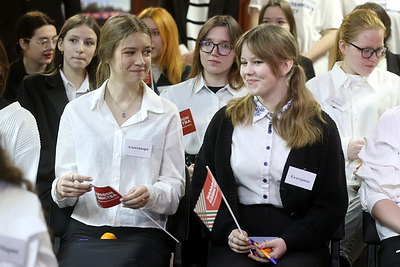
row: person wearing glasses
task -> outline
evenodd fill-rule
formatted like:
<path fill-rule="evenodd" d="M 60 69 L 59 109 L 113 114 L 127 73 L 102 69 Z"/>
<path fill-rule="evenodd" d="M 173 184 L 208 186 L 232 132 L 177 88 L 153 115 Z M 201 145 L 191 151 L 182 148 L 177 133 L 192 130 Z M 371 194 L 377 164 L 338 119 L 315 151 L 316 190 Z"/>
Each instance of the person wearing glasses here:
<path fill-rule="evenodd" d="M 36 190 L 42 203 L 45 213 L 46 218 L 48 218 L 52 202 L 50 192 L 51 185 L 55 176 L 54 172 L 56 143 L 58 134 L 60 118 L 67 103 L 96 88 L 95 75 L 97 64 L 97 46 L 100 35 L 100 29 L 95 19 L 89 16 L 81 14 L 78 14 L 71 17 L 66 21 L 61 29 L 55 50 L 53 59 L 46 72 L 29 75 L 22 80 L 17 98 L 21 105 L 32 113 L 37 122 L 39 130 L 41 142 L 41 148 L 39 166 L 37 177 Z"/>
<path fill-rule="evenodd" d="M 226 105 L 227 101 L 235 97 L 242 96 L 248 92 L 243 86 L 235 56 L 234 44 L 242 33 L 242 29 L 238 23 L 233 17 L 226 15 L 218 15 L 209 19 L 201 28 L 198 36 L 196 42 L 192 67 L 188 80 L 173 86 L 163 91 L 160 96 L 164 97 L 175 103 L 179 111 L 190 110 L 196 130 L 183 136 L 183 142 L 186 160 L 190 175 L 193 173 L 195 158 L 202 144 L 204 135 L 207 127 L 214 114 L 222 107 Z M 188 244 L 183 246 L 184 254 L 193 264 L 204 264 L 207 246 L 207 240 L 197 236 L 190 236 Z M 195 254 L 192 248 L 195 244 L 201 247 Z M 191 226 L 191 234 L 196 235 L 198 232 Z"/>
<path fill-rule="evenodd" d="M 316 77 L 307 82 L 307 86 L 325 111 L 331 116 L 338 126 L 346 162 L 346 173 L 349 201 L 345 222 L 345 236 L 341 243 L 341 253 L 343 266 L 351 266 L 361 253 L 365 245 L 362 241 L 362 210 L 358 193 L 361 181 L 353 174 L 361 160 L 358 155 L 365 143 L 364 138 L 375 126 L 381 115 L 387 110 L 400 104 L 400 77 L 386 70 L 376 67 L 387 52 L 384 41 L 386 30 L 384 25 L 374 11 L 363 9 L 358 9 L 348 14 L 343 21 L 337 35 L 337 49 L 336 62 L 332 70 L 325 74 Z"/>
<path fill-rule="evenodd" d="M 34 11 L 30 12 L 27 12 L 18 19 L 16 27 L 17 37 L 18 41 L 16 45 L 16 49 L 22 56 L 11 64 L 9 76 L 7 82 L 7 87 L 3 97 L 10 102 L 15 102 L 17 96 L 20 84 L 24 77 L 30 74 L 43 72 L 51 61 L 52 60 L 57 39 L 57 32 L 55 22 L 50 17 L 43 13 L 38 11 Z"/>

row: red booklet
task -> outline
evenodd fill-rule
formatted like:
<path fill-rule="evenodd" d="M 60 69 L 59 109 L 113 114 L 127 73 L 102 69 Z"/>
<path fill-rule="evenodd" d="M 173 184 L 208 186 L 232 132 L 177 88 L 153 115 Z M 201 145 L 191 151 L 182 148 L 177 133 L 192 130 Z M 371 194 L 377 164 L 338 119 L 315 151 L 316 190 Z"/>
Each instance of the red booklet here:
<path fill-rule="evenodd" d="M 117 205 L 121 203 L 120 199 L 122 198 L 122 195 L 120 194 L 110 186 L 100 187 L 98 187 L 94 186 L 94 190 L 97 201 L 99 205 L 103 208 L 109 208 Z"/>
<path fill-rule="evenodd" d="M 185 135 L 196 131 L 196 129 L 191 112 L 189 108 L 181 111 L 180 112 L 181 122 L 183 131 L 183 135 Z"/>

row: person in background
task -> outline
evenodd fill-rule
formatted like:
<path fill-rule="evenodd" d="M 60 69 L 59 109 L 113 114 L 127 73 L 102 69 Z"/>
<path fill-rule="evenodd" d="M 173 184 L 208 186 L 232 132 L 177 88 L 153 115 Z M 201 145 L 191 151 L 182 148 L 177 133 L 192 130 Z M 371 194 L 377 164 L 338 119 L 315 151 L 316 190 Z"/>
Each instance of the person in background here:
<path fill-rule="evenodd" d="M 385 58 L 381 59 L 378 65 L 380 67 L 396 74 L 400 76 L 400 55 L 392 53 L 388 45 L 388 41 L 392 35 L 391 24 L 391 20 L 388 14 L 382 6 L 376 3 L 368 2 L 357 6 L 356 5 L 355 9 L 368 9 L 374 11 L 378 16 L 383 23 L 386 29 L 386 33 L 384 39 L 384 43 L 386 47 L 388 47 Z"/>
<path fill-rule="evenodd" d="M 293 12 L 288 2 L 284 0 L 269 0 L 261 9 L 258 20 L 258 24 L 264 23 L 269 24 L 273 24 L 281 26 L 289 31 L 294 36 L 296 41 L 298 40 L 297 34 L 297 30 Z M 312 61 L 310 59 L 300 55 L 299 62 L 300 66 L 304 67 L 307 81 L 315 76 L 315 74 Z"/>
<path fill-rule="evenodd" d="M 334 65 L 331 71 L 310 80 L 306 84 L 322 107 L 333 119 L 337 124 L 341 138 L 342 146 L 345 157 L 347 185 L 349 200 L 349 204 L 345 222 L 345 237 L 341 241 L 341 266 L 351 266 L 357 259 L 365 246 L 362 240 L 362 210 L 358 193 L 360 180 L 353 174 L 360 162 L 358 155 L 365 142 L 364 138 L 375 126 L 382 113 L 392 107 L 400 105 L 400 77 L 392 73 L 377 67 L 381 59 L 385 56 L 387 49 L 384 43 L 386 29 L 382 22 L 373 10 L 359 9 L 348 14 L 344 19 L 338 31 L 337 42 L 337 54 Z"/>
<path fill-rule="evenodd" d="M 2 97 L 6 86 L 7 77 L 9 72 L 9 64 L 6 52 L 2 42 L 0 39 L 0 134 L 2 138 L 0 140 L 0 147 L 5 150 L 12 163 L 22 171 L 23 176 L 33 185 L 35 186 L 40 154 L 40 147 L 41 147 L 38 129 L 35 119 L 31 113 L 25 109 L 17 102 L 10 103 Z"/>
<path fill-rule="evenodd" d="M 347 199 L 343 154 L 341 149 L 339 133 L 333 120 L 324 112 L 305 86 L 305 75 L 303 69 L 297 64 L 298 52 L 296 41 L 291 33 L 279 26 L 262 24 L 253 28 L 240 37 L 235 46 L 237 52 L 236 59 L 240 67 L 240 73 L 249 92 L 247 96 L 233 99 L 223 108 L 216 113 L 208 127 L 201 150 L 197 156 L 192 182 L 192 207 L 197 202 L 207 174 L 206 165 L 211 170 L 239 224 L 236 224 L 225 203 L 221 204 L 213 225 L 208 257 L 208 266 L 263 266 L 270 261 L 258 249 L 250 253 L 251 247 L 250 238 L 258 237 L 264 239 L 275 237 L 270 241 L 259 241 L 259 248 L 271 248 L 270 256 L 276 259 L 279 264 L 267 266 L 297 266 L 301 267 L 318 266 L 330 266 L 328 243 L 332 235 L 340 226 L 346 213 Z"/>
<path fill-rule="evenodd" d="M 197 44 L 196 40 L 201 28 L 207 20 L 216 15 L 231 15 L 235 20 L 239 20 L 239 10 L 240 0 L 163 0 L 159 0 L 159 6 L 165 8 L 172 16 L 175 20 L 178 27 L 181 53 L 183 55 L 183 59 L 186 63 L 191 65 L 193 63 L 194 51 Z"/>
<path fill-rule="evenodd" d="M 48 71 L 46 73 L 29 75 L 22 81 L 19 93 L 17 98 L 21 105 L 30 111 L 36 119 L 39 130 L 41 142 L 41 147 L 39 167 L 37 175 L 37 180 L 36 189 L 43 206 L 46 218 L 49 216 L 52 202 L 50 192 L 51 185 L 55 177 L 54 171 L 56 143 L 58 134 L 60 117 L 67 103 L 95 88 L 95 73 L 97 65 L 97 46 L 100 33 L 100 29 L 94 18 L 81 14 L 68 18 L 60 32 L 54 56 Z"/>
<path fill-rule="evenodd" d="M 52 184 L 52 197 L 59 207 L 75 206 L 60 248 L 59 261 L 62 266 L 168 266 L 171 257 L 170 238 L 160 227 L 165 227 L 168 216 L 176 212 L 185 187 L 185 169 L 182 142 L 182 128 L 177 108 L 169 101 L 160 97 L 143 82 L 151 65 L 151 33 L 146 24 L 134 15 L 123 14 L 110 17 L 102 27 L 101 31 L 98 54 L 100 61 L 97 73 L 97 83 L 102 85 L 97 89 L 71 102 L 67 105 L 61 118 L 57 143 L 55 169 L 57 177 Z M 118 204 L 108 208 L 101 208 L 93 191 L 93 186 L 101 187 L 110 186 L 121 193 L 122 197 L 117 199 Z M 99 238 L 106 232 L 112 232 L 118 239 L 105 242 Z M 79 239 L 87 239 L 84 243 Z"/>
<path fill-rule="evenodd" d="M 387 45 L 390 50 L 396 54 L 400 54 L 400 2 L 395 0 L 340 0 L 342 7 L 343 15 L 346 15 L 352 11 L 357 5 L 361 5 L 367 3 L 374 3 L 380 5 L 387 13 L 391 20 L 392 32 L 391 37 L 387 41 Z"/>
<path fill-rule="evenodd" d="M 36 11 L 32 11 L 25 14 L 18 19 L 16 28 L 18 41 L 16 45 L 16 50 L 20 52 L 21 56 L 20 58 L 11 64 L 6 90 L 4 94 L 5 99 L 11 102 L 15 101 L 18 94 L 19 88 L 23 78 L 29 74 L 44 72 L 47 66 L 52 60 L 57 39 L 57 33 L 54 21 L 44 13 Z"/>
<path fill-rule="evenodd" d="M 19 58 L 17 51 L 14 48 L 18 40 L 15 26 L 19 17 L 28 12 L 33 11 L 39 11 L 45 14 L 54 20 L 58 32 L 62 26 L 66 19 L 81 12 L 81 0 L 8 0 L 1 0 L 0 19 L 0 39 L 2 39 L 8 55 L 9 62 L 13 62 Z"/>
<path fill-rule="evenodd" d="M 362 207 L 371 214 L 375 219 L 376 228 L 381 241 L 378 256 L 378 262 L 379 266 L 400 266 L 400 256 L 398 252 L 400 245 L 400 229 L 399 225 L 400 211 L 399 205 L 400 199 L 399 177 L 400 163 L 399 153 L 400 149 L 399 135 L 400 127 L 400 107 L 396 107 L 387 111 L 382 115 L 373 131 L 365 138 L 366 142 L 359 154 L 362 164 L 355 174 L 361 178 L 361 186 L 359 190 Z"/>
<path fill-rule="evenodd" d="M 10 161 L 5 150 L 0 147 L 0 212 L 2 219 L 0 223 L 0 245 L 2 249 L 2 253 L 0 253 L 0 266 L 20 266 L 31 267 L 40 266 L 57 267 L 58 263 L 54 253 L 40 203 L 36 194 L 32 192 L 33 188 L 31 182 L 25 179 L 21 171 L 15 166 Z M 0 133 L 0 144 L 3 137 Z"/>
<path fill-rule="evenodd" d="M 190 70 L 190 66 L 185 65 L 180 54 L 179 47 L 178 30 L 175 21 L 165 8 L 155 7 L 149 7 L 141 12 L 138 17 L 143 20 L 150 29 L 152 34 L 152 65 L 149 77 L 150 82 L 147 84 L 159 95 L 167 86 L 176 84 L 186 79 Z"/>
<path fill-rule="evenodd" d="M 314 69 L 317 76 L 328 71 L 329 63 L 329 51 L 335 47 L 335 41 L 337 29 L 339 27 L 343 17 L 341 8 L 337 1 L 325 0 L 314 1 L 302 0 L 288 0 L 292 8 L 297 26 L 298 42 L 301 54 L 302 55 L 312 60 L 314 64 Z M 268 0 L 250 0 L 249 5 L 249 13 L 252 17 L 256 16 L 257 17 L 252 19 L 252 26 L 257 25 L 257 18 L 262 7 Z"/>

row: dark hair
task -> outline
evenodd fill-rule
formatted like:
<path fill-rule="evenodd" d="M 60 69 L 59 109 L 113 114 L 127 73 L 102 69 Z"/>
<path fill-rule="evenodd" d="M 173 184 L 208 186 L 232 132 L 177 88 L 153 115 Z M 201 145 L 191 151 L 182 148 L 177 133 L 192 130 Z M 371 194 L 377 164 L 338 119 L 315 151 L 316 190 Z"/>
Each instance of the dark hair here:
<path fill-rule="evenodd" d="M 9 68 L 10 68 L 8 59 L 7 54 L 5 50 L 4 46 L 1 40 L 0 41 L 0 100 L 6 88 L 6 83 L 9 72 Z"/>
<path fill-rule="evenodd" d="M 9 183 L 21 186 L 25 185 L 28 190 L 33 192 L 33 187 L 31 182 L 23 177 L 22 171 L 13 165 L 7 155 L 6 151 L 2 148 L 0 146 L 0 181 L 5 181 Z"/>
<path fill-rule="evenodd" d="M 30 39 L 34 34 L 35 30 L 43 26 L 48 25 L 52 25 L 56 27 L 55 21 L 53 20 L 47 15 L 41 12 L 37 11 L 32 11 L 26 13 L 20 17 L 18 19 L 16 25 L 17 40 L 24 39 Z M 22 50 L 18 42 L 17 41 L 16 48 L 17 52 L 21 52 Z"/>
<path fill-rule="evenodd" d="M 94 31 L 97 37 L 96 48 L 96 52 L 94 56 L 89 64 L 86 68 L 87 72 L 88 72 L 90 89 L 96 88 L 96 84 L 95 80 L 97 64 L 98 64 L 97 56 L 97 52 L 100 36 L 100 28 L 95 19 L 88 15 L 81 14 L 77 14 L 69 18 L 63 25 L 58 36 L 58 41 L 63 40 L 66 35 L 70 30 L 78 27 L 82 25 L 86 25 Z M 57 73 L 63 64 L 63 53 L 59 50 L 58 45 L 56 45 L 53 58 L 48 70 L 49 75 L 53 75 Z"/>
<path fill-rule="evenodd" d="M 385 46 L 386 44 L 388 39 L 390 38 L 391 34 L 391 20 L 389 16 L 385 10 L 382 6 L 376 3 L 371 2 L 367 2 L 367 3 L 362 4 L 355 7 L 354 10 L 359 9 L 366 9 L 371 10 L 375 12 L 379 18 L 383 23 L 386 29 L 386 30 L 384 41 Z"/>

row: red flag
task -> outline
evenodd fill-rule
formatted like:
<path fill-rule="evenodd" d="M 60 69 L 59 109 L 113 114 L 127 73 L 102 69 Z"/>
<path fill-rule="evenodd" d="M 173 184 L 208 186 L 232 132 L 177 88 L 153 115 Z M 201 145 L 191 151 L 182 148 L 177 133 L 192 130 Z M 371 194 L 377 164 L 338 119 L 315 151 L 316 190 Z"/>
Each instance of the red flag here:
<path fill-rule="evenodd" d="M 209 230 L 211 231 L 221 203 L 222 199 L 222 192 L 220 188 L 208 167 L 207 170 L 207 176 L 200 195 L 195 207 L 194 210 Z"/>
<path fill-rule="evenodd" d="M 189 108 L 181 111 L 180 112 L 181 122 L 183 131 L 183 135 L 185 135 L 196 131 L 196 129 L 192 116 L 190 109 Z"/>
<path fill-rule="evenodd" d="M 122 196 L 116 190 L 109 186 L 101 187 L 94 186 L 95 195 L 98 203 L 102 208 L 109 208 L 119 204 L 121 204 L 120 198 L 121 200 Z"/>

